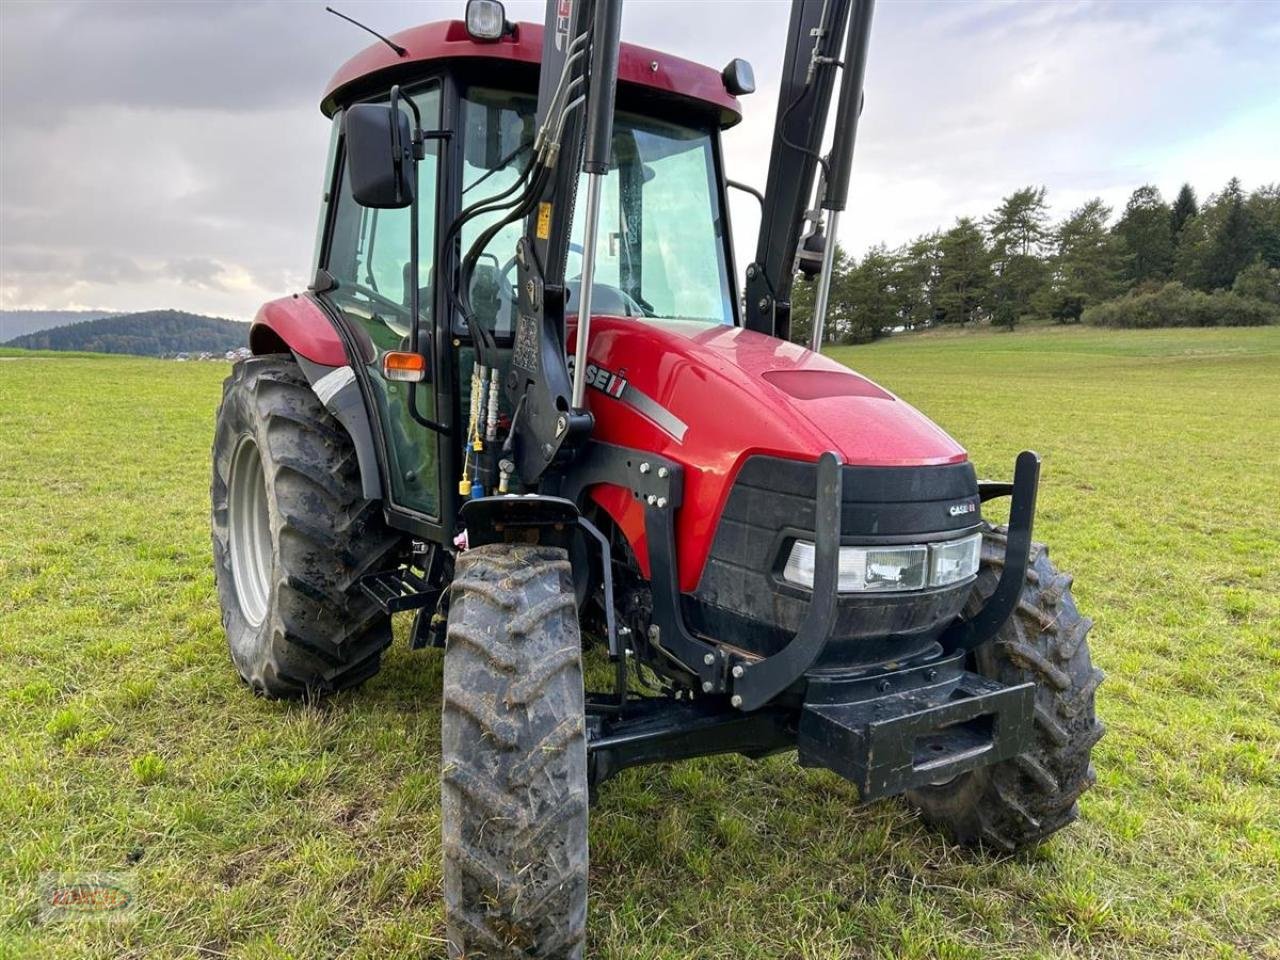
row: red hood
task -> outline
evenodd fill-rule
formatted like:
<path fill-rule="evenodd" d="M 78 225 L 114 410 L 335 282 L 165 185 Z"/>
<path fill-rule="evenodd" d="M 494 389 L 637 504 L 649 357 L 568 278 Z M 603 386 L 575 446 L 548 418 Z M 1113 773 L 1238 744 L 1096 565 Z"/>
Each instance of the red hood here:
<path fill-rule="evenodd" d="M 652 321 L 603 317 L 593 320 L 590 359 L 625 379 L 689 426 L 681 446 L 693 451 L 712 443 L 736 461 L 744 454 L 763 450 L 800 459 L 814 459 L 827 449 L 839 452 L 847 463 L 886 466 L 921 465 L 964 461 L 966 452 L 948 435 L 909 404 L 837 362 L 800 346 L 740 328 L 685 321 Z M 750 442 L 740 450 L 725 449 L 726 420 L 735 421 L 749 429 Z M 599 418 L 609 404 L 596 402 L 600 394 L 592 392 L 592 405 Z M 690 458 L 674 448 L 667 453 L 682 461 Z"/>
<path fill-rule="evenodd" d="M 602 370 L 587 398 L 597 422 L 594 436 L 601 440 L 661 454 L 685 465 L 686 472 L 685 504 L 677 523 L 681 589 L 694 589 L 729 489 L 743 460 L 757 453 L 811 461 L 827 450 L 837 451 L 846 463 L 877 466 L 927 465 L 965 461 L 965 449 L 913 407 L 842 365 L 802 347 L 739 328 L 695 322 L 596 317 L 592 325 L 590 362 Z M 627 491 L 601 489 L 595 497 L 623 528 L 647 571 L 642 511 Z M 625 391 L 609 373 L 626 381 Z"/>

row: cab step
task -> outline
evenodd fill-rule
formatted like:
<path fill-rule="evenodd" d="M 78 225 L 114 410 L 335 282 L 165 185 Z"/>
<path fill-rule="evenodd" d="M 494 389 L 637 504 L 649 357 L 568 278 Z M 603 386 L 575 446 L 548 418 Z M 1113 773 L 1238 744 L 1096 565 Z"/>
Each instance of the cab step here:
<path fill-rule="evenodd" d="M 441 592 L 438 588 L 433 588 L 424 577 L 406 565 L 395 569 L 377 572 L 361 577 L 357 585 L 387 614 L 432 607 L 437 603 Z"/>

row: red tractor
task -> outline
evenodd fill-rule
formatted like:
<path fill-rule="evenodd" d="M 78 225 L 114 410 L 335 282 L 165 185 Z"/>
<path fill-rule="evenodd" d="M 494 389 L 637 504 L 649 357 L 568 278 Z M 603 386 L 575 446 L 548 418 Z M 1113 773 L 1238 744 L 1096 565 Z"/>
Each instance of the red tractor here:
<path fill-rule="evenodd" d="M 508 23 L 496 0 L 470 0 L 464 21 L 430 23 L 377 41 L 338 70 L 321 103 L 333 126 L 312 285 L 260 309 L 249 335 L 254 357 L 235 366 L 225 385 L 213 449 L 212 524 L 218 590 L 233 662 L 252 690 L 270 697 L 308 697 L 355 686 L 377 673 L 395 612 L 414 610 L 411 646 L 444 648 L 442 818 L 447 935 L 455 957 L 581 957 L 585 942 L 588 804 L 598 785 L 628 766 L 730 752 L 757 757 L 788 749 L 855 782 L 864 801 L 899 794 L 954 839 L 1007 852 L 1039 842 L 1076 818 L 1078 797 L 1093 781 L 1095 670 L 1069 584 L 1031 537 L 1040 461 L 1023 452 L 1010 482 L 979 482 L 963 448 L 904 401 L 818 352 L 861 100 L 872 0 L 794 0 L 756 257 L 736 282 L 720 133 L 740 119 L 739 97 L 753 90 L 750 66 L 735 59 L 722 72 L 619 41 L 620 0 L 548 0 L 546 26 Z M 791 283 L 798 269 L 817 281 L 812 350 L 789 342 Z M 584 691 L 583 652 L 599 643 L 613 689 Z M 985 522 L 981 503 L 1011 497 L 1008 526 Z M 833 144 L 821 152 L 837 78 Z"/>

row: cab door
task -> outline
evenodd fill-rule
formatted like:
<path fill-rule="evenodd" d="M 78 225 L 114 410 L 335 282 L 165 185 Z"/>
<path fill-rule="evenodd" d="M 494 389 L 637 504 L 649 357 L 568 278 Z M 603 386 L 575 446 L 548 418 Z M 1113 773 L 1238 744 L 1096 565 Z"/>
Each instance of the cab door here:
<path fill-rule="evenodd" d="M 366 394 L 378 422 L 389 507 L 438 523 L 441 515 L 440 464 L 442 435 L 420 421 L 438 422 L 437 407 L 443 402 L 442 371 L 430 370 L 427 383 L 413 384 L 385 380 L 381 360 L 388 351 L 408 351 L 413 320 L 409 307 L 410 283 L 417 282 L 420 289 L 420 350 L 430 358 L 433 339 L 432 304 L 441 161 L 437 141 L 428 141 L 427 156 L 417 164 L 419 209 L 419 273 L 415 279 L 408 275 L 411 209 L 376 209 L 359 206 L 351 196 L 341 141 L 339 137 L 328 242 L 323 245 L 320 265 L 337 284 L 320 295 L 346 319 L 349 332 L 361 351 Z M 424 130 L 440 125 L 441 87 L 436 82 L 405 92 L 420 110 Z M 411 416 L 411 397 L 420 419 Z"/>

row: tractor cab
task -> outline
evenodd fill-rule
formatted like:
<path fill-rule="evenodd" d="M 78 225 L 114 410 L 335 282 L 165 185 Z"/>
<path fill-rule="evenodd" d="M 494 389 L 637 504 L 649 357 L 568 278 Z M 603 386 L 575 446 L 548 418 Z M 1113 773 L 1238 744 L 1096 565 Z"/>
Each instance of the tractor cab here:
<path fill-rule="evenodd" d="M 472 203 L 510 195 L 527 176 L 533 157 L 542 26 L 512 23 L 497 41 L 476 40 L 461 20 L 423 25 L 396 35 L 404 56 L 379 43 L 353 59 L 336 73 L 322 104 L 333 125 L 314 271 L 316 293 L 361 343 L 366 361 L 362 374 L 377 403 L 379 426 L 387 445 L 388 507 L 430 529 L 456 509 L 452 484 L 442 491 L 442 462 L 466 462 L 469 438 L 456 431 L 451 440 L 434 425 L 469 421 L 476 334 L 493 340 L 492 365 L 502 376 L 509 361 L 518 308 L 516 248 L 523 222 L 500 223 L 503 211 L 482 212 L 465 222 L 447 245 L 439 242 L 459 212 Z M 737 101 L 726 85 L 743 88 L 712 69 L 624 43 L 619 56 L 618 106 L 611 138 L 611 161 L 601 189 L 600 227 L 594 247 L 593 313 L 606 316 L 733 326 L 739 320 L 719 130 L 739 120 Z M 429 331 L 435 348 L 418 387 L 411 389 L 385 359 L 411 349 L 410 209 L 361 206 L 353 195 L 344 125 L 353 105 L 387 103 L 393 82 L 433 135 L 417 168 L 419 328 Z M 576 208 L 565 263 L 565 312 L 572 330 L 581 298 L 584 227 L 582 205 Z M 486 236 L 467 282 L 468 316 L 438 278 L 457 274 L 460 256 Z M 511 416 L 509 405 L 500 400 L 498 416 Z"/>

